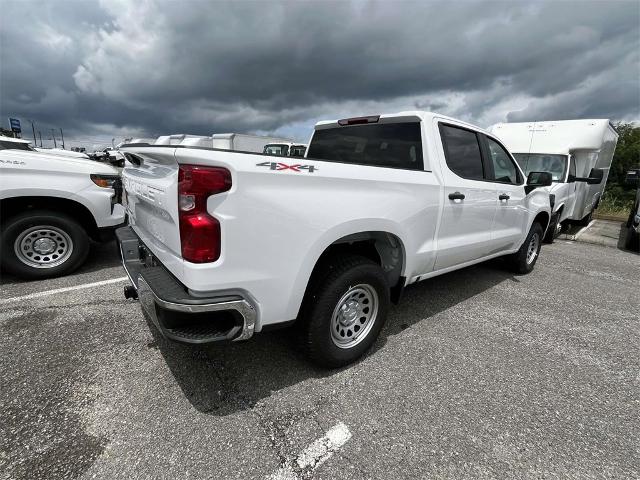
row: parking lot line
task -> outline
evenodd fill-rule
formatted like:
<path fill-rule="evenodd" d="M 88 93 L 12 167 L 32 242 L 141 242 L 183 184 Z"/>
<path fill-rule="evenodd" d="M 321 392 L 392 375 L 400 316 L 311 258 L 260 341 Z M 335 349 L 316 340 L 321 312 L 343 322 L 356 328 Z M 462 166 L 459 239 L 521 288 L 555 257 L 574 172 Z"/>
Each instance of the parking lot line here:
<path fill-rule="evenodd" d="M 0 304 L 4 304 L 23 300 L 27 300 L 71 291 L 96 287 L 121 282 L 128 280 L 127 276 L 112 279 L 69 287 L 60 288 L 21 296 L 4 299 L 0 299 Z"/>
<path fill-rule="evenodd" d="M 312 471 L 328 459 L 351 438 L 352 434 L 348 428 L 344 423 L 340 422 L 327 431 L 325 435 L 305 448 L 297 458 L 296 463 L 299 468 L 308 472 Z M 291 465 L 284 465 L 275 472 L 267 477 L 268 480 L 292 480 L 300 478 L 293 469 Z"/>

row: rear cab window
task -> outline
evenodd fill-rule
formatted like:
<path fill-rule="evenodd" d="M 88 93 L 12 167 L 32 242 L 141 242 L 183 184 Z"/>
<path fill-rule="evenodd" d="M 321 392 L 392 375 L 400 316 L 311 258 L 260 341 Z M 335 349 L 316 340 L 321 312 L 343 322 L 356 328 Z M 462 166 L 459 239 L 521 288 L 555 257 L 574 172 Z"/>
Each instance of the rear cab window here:
<path fill-rule="evenodd" d="M 315 130 L 313 137 L 307 151 L 307 158 L 325 161 L 372 166 L 416 170 L 424 170 L 422 146 L 421 127 L 420 120 L 389 123 L 372 123 L 361 125 L 332 126 Z"/>

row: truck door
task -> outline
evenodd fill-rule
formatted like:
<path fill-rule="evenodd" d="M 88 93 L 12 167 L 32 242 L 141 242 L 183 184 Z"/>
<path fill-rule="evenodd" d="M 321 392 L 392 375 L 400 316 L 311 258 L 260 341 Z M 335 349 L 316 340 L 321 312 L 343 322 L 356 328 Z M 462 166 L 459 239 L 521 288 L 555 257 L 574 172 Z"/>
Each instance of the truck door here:
<path fill-rule="evenodd" d="M 493 184 L 485 180 L 485 168 L 483 164 L 479 134 L 473 130 L 457 125 L 439 122 L 439 128 L 445 161 L 441 164 L 444 188 L 443 209 L 441 222 L 437 236 L 437 253 L 434 270 L 439 270 L 458 265 L 488 255 L 491 249 L 491 227 L 497 206 L 496 192 Z"/>
<path fill-rule="evenodd" d="M 524 233 L 527 229 L 528 214 L 525 205 L 524 179 L 514 160 L 504 147 L 494 139 L 481 134 L 487 166 L 487 176 L 495 188 L 495 198 L 498 203 L 493 223 L 491 236 L 492 242 L 491 254 L 518 248 L 523 240 Z"/>

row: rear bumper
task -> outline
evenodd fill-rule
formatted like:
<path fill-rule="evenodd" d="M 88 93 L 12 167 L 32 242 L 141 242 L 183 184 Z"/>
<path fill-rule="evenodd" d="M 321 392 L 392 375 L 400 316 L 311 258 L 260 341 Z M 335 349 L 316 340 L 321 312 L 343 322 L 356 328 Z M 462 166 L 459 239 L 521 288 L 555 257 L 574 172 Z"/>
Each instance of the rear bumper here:
<path fill-rule="evenodd" d="M 256 309 L 249 300 L 238 294 L 225 294 L 206 296 L 194 296 L 153 257 L 131 227 L 127 226 L 116 230 L 122 264 L 132 284 L 136 291 L 142 307 L 157 328 L 166 338 L 183 343 L 200 344 L 224 341 L 237 341 L 249 339 L 254 333 L 256 318 Z"/>

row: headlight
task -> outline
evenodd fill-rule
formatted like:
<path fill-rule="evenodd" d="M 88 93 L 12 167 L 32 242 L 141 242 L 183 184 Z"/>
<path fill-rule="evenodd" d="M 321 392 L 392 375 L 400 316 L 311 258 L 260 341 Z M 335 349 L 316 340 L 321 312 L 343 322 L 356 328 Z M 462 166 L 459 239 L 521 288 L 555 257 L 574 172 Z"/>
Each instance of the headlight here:
<path fill-rule="evenodd" d="M 100 187 L 105 188 L 115 188 L 116 183 L 119 182 L 119 176 L 115 175 L 109 175 L 91 174 L 90 177 L 94 184 Z"/>

